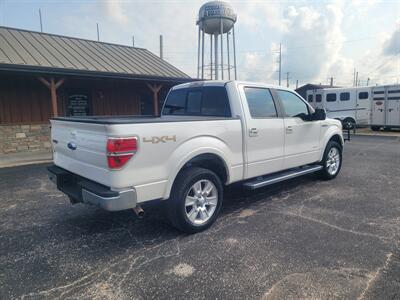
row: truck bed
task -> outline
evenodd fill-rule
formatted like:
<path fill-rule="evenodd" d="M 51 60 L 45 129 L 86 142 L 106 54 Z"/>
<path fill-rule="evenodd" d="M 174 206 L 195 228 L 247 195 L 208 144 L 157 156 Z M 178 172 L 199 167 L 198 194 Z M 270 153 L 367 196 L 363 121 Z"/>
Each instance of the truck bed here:
<path fill-rule="evenodd" d="M 96 116 L 74 117 L 62 117 L 52 118 L 51 120 L 74 122 L 84 123 L 103 124 L 107 125 L 116 124 L 127 124 L 150 123 L 178 122 L 204 121 L 210 121 L 223 120 L 236 119 L 238 118 L 226 117 L 219 117 L 197 116 L 179 116 L 175 115 L 158 117 L 152 116 L 136 116 L 128 115 L 126 116 Z"/>

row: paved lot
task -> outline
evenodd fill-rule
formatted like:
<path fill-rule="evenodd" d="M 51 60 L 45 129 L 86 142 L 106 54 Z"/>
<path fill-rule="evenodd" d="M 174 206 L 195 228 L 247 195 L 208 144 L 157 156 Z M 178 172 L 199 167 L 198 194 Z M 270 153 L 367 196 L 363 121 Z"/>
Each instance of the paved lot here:
<path fill-rule="evenodd" d="M 400 159 L 400 138 L 356 137 L 346 146 L 344 167 L 338 178 L 329 182 L 320 181 L 310 176 L 252 193 L 244 192 L 238 187 L 230 188 L 226 196 L 222 215 L 214 226 L 206 232 L 190 236 L 179 233 L 165 222 L 159 209 L 149 209 L 146 219 L 138 220 L 129 212 L 110 213 L 91 207 L 80 205 L 71 206 L 63 195 L 56 191 L 46 178 L 45 165 L 25 166 L 0 170 L 0 299 L 19 298 L 29 299 L 80 298 L 116 299 L 173 298 L 266 299 L 301 298 L 400 299 Z"/>

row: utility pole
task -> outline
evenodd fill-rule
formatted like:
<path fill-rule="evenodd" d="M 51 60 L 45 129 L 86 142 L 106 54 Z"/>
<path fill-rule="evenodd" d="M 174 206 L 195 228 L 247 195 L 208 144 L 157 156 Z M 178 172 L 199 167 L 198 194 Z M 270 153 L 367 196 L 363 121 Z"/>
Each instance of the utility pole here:
<path fill-rule="evenodd" d="M 96 23 L 97 29 L 97 40 L 100 41 L 99 29 L 99 25 L 100 24 Z"/>
<path fill-rule="evenodd" d="M 290 80 L 289 76 L 290 72 L 288 72 L 286 73 L 287 77 L 286 75 L 287 83 L 287 88 L 289 88 L 289 78 Z"/>
<path fill-rule="evenodd" d="M 330 80 L 330 87 L 333 87 L 333 77 L 331 77 Z"/>
<path fill-rule="evenodd" d="M 296 80 L 296 90 L 298 87 L 299 80 Z"/>
<path fill-rule="evenodd" d="M 279 86 L 281 86 L 281 71 L 282 55 L 282 45 L 280 42 L 279 53 Z"/>
<path fill-rule="evenodd" d="M 356 86 L 356 68 L 354 68 L 353 79 L 353 86 Z"/>
<path fill-rule="evenodd" d="M 358 86 L 358 70 L 356 73 L 355 82 L 355 86 Z"/>
<path fill-rule="evenodd" d="M 163 59 L 163 37 L 164 36 L 160 35 L 160 58 Z"/>
<path fill-rule="evenodd" d="M 132 38 L 132 46 L 135 47 L 135 39 L 133 35 Z"/>
<path fill-rule="evenodd" d="M 42 19 L 41 9 L 39 7 L 39 14 L 40 24 L 40 28 L 41 32 L 43 32 L 43 28 Z"/>
<path fill-rule="evenodd" d="M 368 76 L 366 86 L 370 86 L 369 85 L 370 78 Z"/>

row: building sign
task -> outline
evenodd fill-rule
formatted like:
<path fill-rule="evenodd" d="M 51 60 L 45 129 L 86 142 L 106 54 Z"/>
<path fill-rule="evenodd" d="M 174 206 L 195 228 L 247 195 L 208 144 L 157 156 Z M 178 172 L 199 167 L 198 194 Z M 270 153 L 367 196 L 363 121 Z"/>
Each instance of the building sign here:
<path fill-rule="evenodd" d="M 72 93 L 68 95 L 67 104 L 67 116 L 85 116 L 90 115 L 90 99 L 87 93 Z"/>

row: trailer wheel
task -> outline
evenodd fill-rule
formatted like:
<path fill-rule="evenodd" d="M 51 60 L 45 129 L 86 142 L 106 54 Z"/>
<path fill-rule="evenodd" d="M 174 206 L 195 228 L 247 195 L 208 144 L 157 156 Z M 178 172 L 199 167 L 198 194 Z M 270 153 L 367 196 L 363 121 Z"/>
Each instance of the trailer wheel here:
<path fill-rule="evenodd" d="M 378 126 L 372 126 L 370 127 L 372 131 L 379 131 L 380 129 L 380 127 Z"/>
<path fill-rule="evenodd" d="M 354 129 L 356 126 L 356 121 L 354 119 L 350 118 L 346 118 L 342 121 L 342 125 L 344 129 Z"/>
<path fill-rule="evenodd" d="M 330 141 L 327 145 L 324 152 L 323 158 L 321 162 L 323 169 L 318 173 L 322 179 L 329 180 L 335 178 L 339 174 L 342 164 L 342 148 L 340 144 L 334 141 Z"/>
<path fill-rule="evenodd" d="M 220 179 L 215 173 L 207 169 L 196 167 L 190 167 L 180 172 L 177 177 L 173 185 L 170 198 L 166 204 L 169 219 L 173 226 L 182 231 L 189 233 L 194 233 L 202 231 L 210 227 L 216 221 L 221 207 L 223 196 L 223 187 Z"/>

